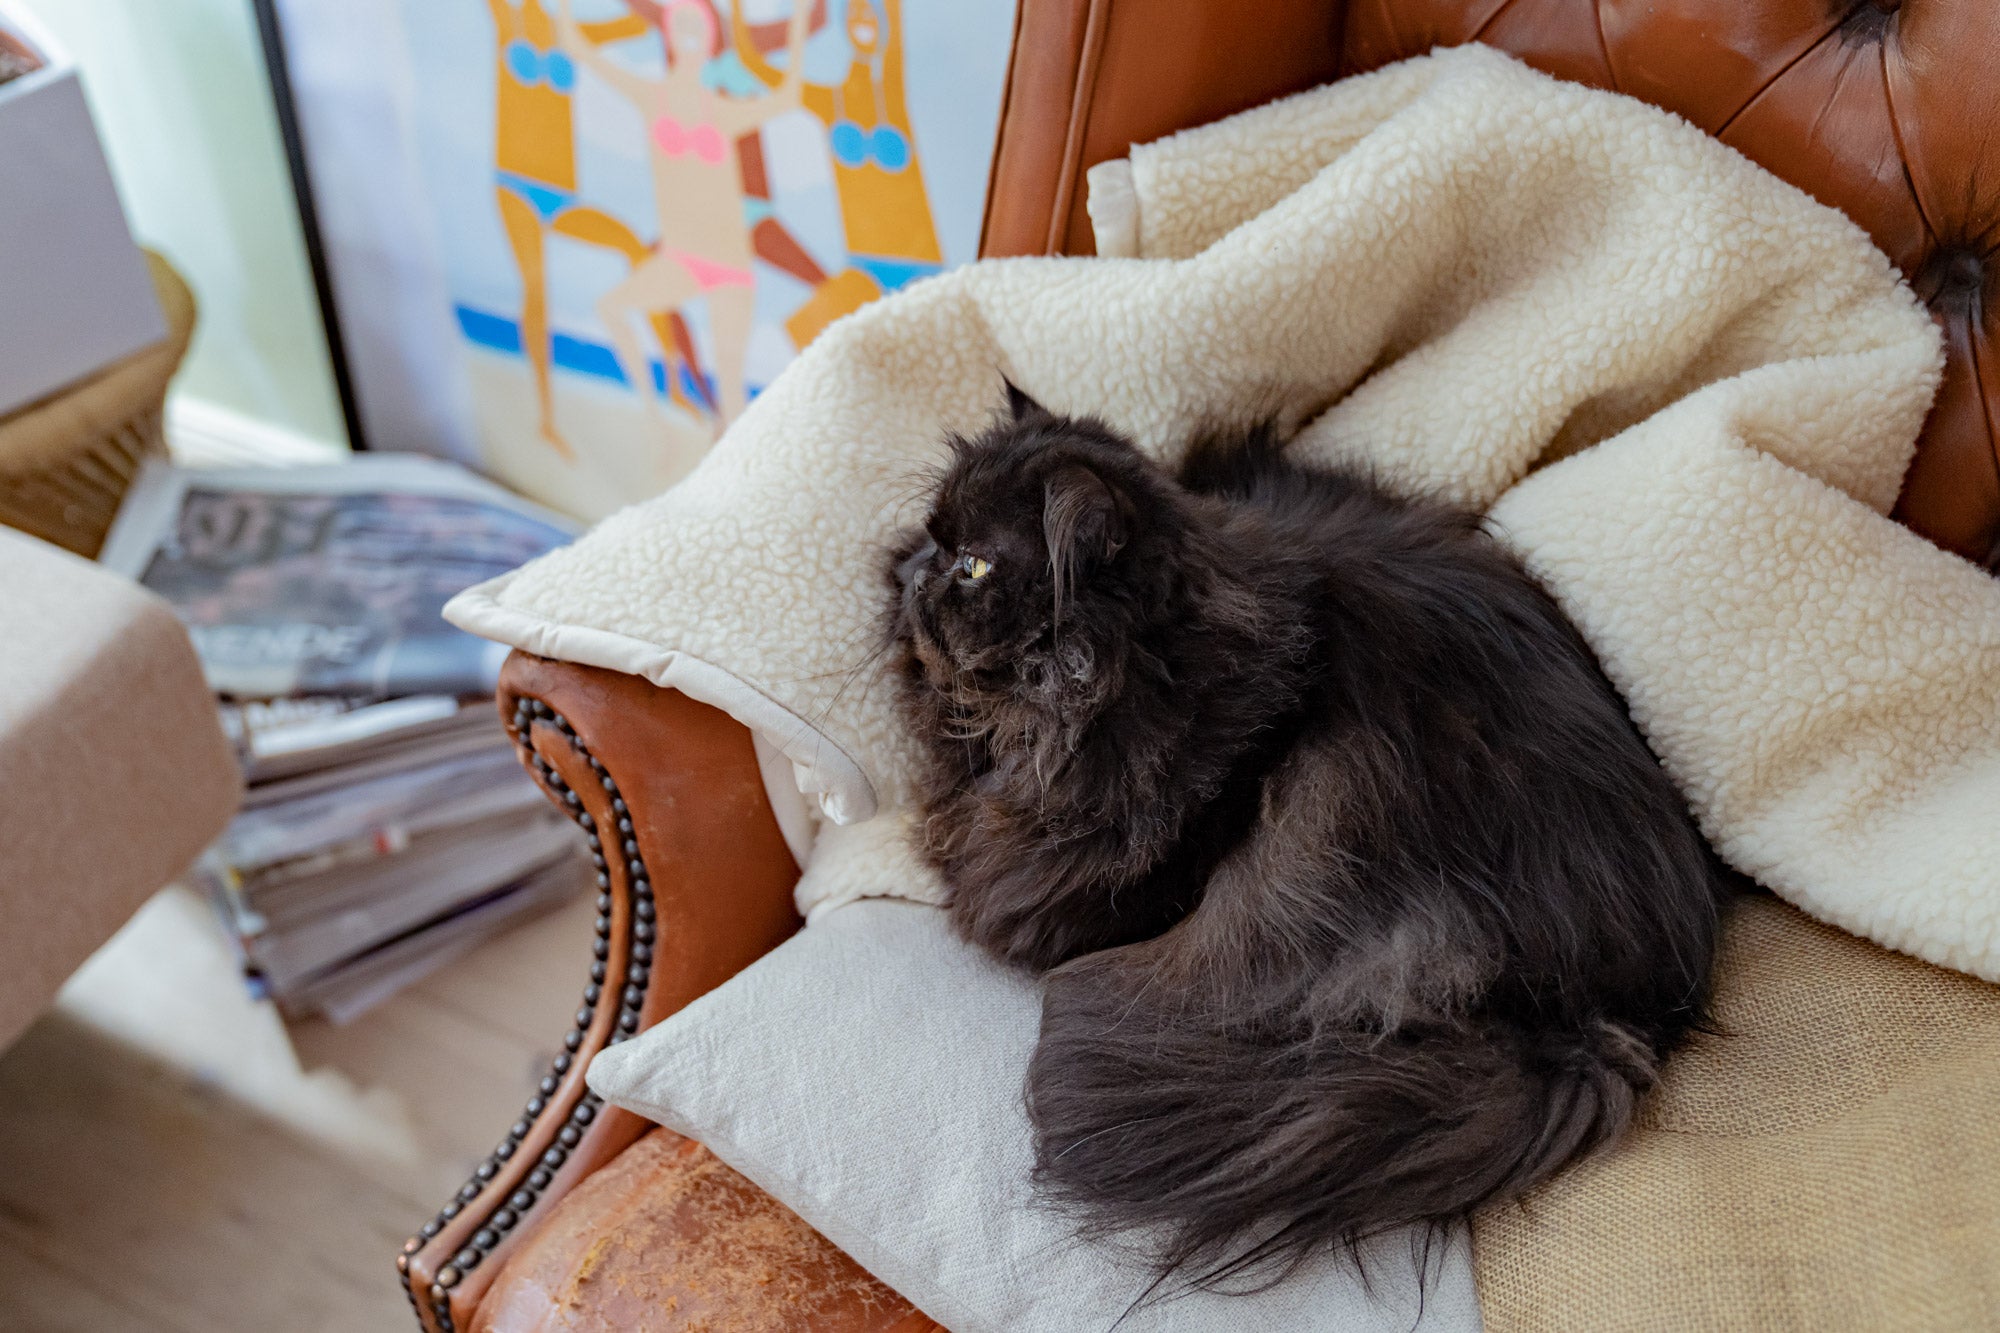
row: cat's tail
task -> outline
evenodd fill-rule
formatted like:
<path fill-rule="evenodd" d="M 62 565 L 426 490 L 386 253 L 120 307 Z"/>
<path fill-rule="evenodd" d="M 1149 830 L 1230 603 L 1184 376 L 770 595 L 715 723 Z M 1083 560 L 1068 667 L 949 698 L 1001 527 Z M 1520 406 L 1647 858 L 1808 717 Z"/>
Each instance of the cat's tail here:
<path fill-rule="evenodd" d="M 1260 1014 L 1221 1015 L 1140 998 L 1117 977 L 1120 949 L 1086 957 L 1050 974 L 1040 1041 L 1028 1078 L 1029 1113 L 1037 1134 L 1036 1182 L 1098 1235 L 1143 1228 L 1161 1279 L 1209 1286 L 1244 1278 L 1279 1279 L 1311 1256 L 1402 1226 L 1447 1226 L 1487 1203 L 1515 1196 L 1616 1134 L 1629 1120 L 1657 1065 L 1652 1045 L 1630 1027 L 1604 1021 L 1576 1031 L 1535 1034 L 1490 1021 L 1441 1022 L 1387 1036 Z"/>
<path fill-rule="evenodd" d="M 1213 430 L 1195 437 L 1184 455 L 1176 475 L 1183 486 L 1194 492 L 1238 499 L 1251 498 L 1272 483 L 1287 484 L 1299 470 L 1285 459 L 1286 442 L 1279 434 L 1274 420 L 1265 420 L 1246 429 Z"/>

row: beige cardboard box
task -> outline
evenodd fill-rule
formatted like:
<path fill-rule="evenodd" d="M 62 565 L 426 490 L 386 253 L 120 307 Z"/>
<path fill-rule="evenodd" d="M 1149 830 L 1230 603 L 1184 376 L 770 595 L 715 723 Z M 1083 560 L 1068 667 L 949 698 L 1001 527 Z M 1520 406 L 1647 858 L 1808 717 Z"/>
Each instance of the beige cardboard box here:
<path fill-rule="evenodd" d="M 144 260 L 130 233 L 85 99 L 77 69 L 49 37 L 15 10 L 0 6 L 0 25 L 41 58 L 41 67 L 0 84 L 0 415 L 42 398 L 164 337 L 167 331 Z"/>

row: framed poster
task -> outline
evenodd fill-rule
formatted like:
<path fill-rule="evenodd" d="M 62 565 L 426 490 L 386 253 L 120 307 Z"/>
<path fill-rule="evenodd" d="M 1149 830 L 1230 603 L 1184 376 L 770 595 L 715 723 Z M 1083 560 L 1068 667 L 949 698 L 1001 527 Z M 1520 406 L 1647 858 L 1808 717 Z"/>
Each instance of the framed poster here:
<path fill-rule="evenodd" d="M 370 447 L 419 449 L 459 458 L 554 506 L 590 519 L 657 492 L 683 475 L 754 396 L 834 318 L 975 255 L 1011 37 L 1014 0 L 345 0 L 259 0 L 279 63 L 273 79 L 293 118 L 304 213 L 313 226 L 359 435 Z"/>

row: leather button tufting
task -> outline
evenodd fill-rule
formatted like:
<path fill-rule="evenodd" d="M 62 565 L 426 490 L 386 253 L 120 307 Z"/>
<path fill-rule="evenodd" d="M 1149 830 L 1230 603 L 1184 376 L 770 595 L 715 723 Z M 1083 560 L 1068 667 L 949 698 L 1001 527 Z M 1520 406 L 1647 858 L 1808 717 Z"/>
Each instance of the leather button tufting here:
<path fill-rule="evenodd" d="M 1982 303 L 1988 271 L 1987 258 L 1981 251 L 1959 244 L 1942 247 L 1931 254 L 1912 277 L 1912 287 L 1932 310 L 1948 316 L 1968 314 Z"/>
<path fill-rule="evenodd" d="M 1983 287 L 1985 278 L 1985 261 L 1981 255 L 1969 250 L 1961 250 L 1951 255 L 1945 269 L 1945 284 L 1947 288 L 1957 288 L 1963 290 L 1976 290 Z"/>
<path fill-rule="evenodd" d="M 1904 271 L 1946 331 L 1947 379 L 1912 466 L 1896 515 L 1916 531 L 1969 558 L 1989 562 L 2000 545 L 2000 391 L 1990 348 L 2000 340 L 2000 292 L 1986 300 L 1992 240 L 2000 240 L 2000 45 L 2000 0 L 1581 0 L 1351 0 L 1345 7 L 1340 73 L 1360 72 L 1441 45 L 1477 40 L 1511 52 L 1538 68 L 1645 98 L 1679 114 L 1856 221 Z"/>
<path fill-rule="evenodd" d="M 1238 20 L 1242 0 L 1119 0 L 1021 0 L 1020 26 L 991 176 L 983 254 L 1089 251 L 1082 173 L 1138 141 L 1205 120 L 1285 89 L 1374 68 L 1433 49 L 1475 40 L 1510 53 L 1547 73 L 1640 97 L 1673 111 L 1856 221 L 1904 271 L 1942 319 L 1959 317 L 1948 347 L 1950 378 L 1960 396 L 1931 417 L 1897 515 L 1917 531 L 1972 559 L 1989 559 L 2000 532 L 2000 393 L 1987 343 L 2000 339 L 2000 303 L 1983 300 L 1987 238 L 2000 230 L 2000 0 L 1353 0 L 1260 0 L 1256 24 Z M 1176 21 L 1159 22 L 1154 9 L 1174 10 Z"/>

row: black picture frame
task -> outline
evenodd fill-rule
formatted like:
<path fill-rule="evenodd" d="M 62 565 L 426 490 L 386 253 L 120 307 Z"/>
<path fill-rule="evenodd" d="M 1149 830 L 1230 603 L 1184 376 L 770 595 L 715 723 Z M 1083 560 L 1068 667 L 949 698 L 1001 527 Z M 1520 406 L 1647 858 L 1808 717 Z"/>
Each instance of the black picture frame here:
<path fill-rule="evenodd" d="M 277 0 L 251 0 L 296 208 L 318 306 L 326 347 L 350 447 L 358 451 L 370 447 L 363 426 L 354 379 L 350 368 L 290 76 Z"/>

